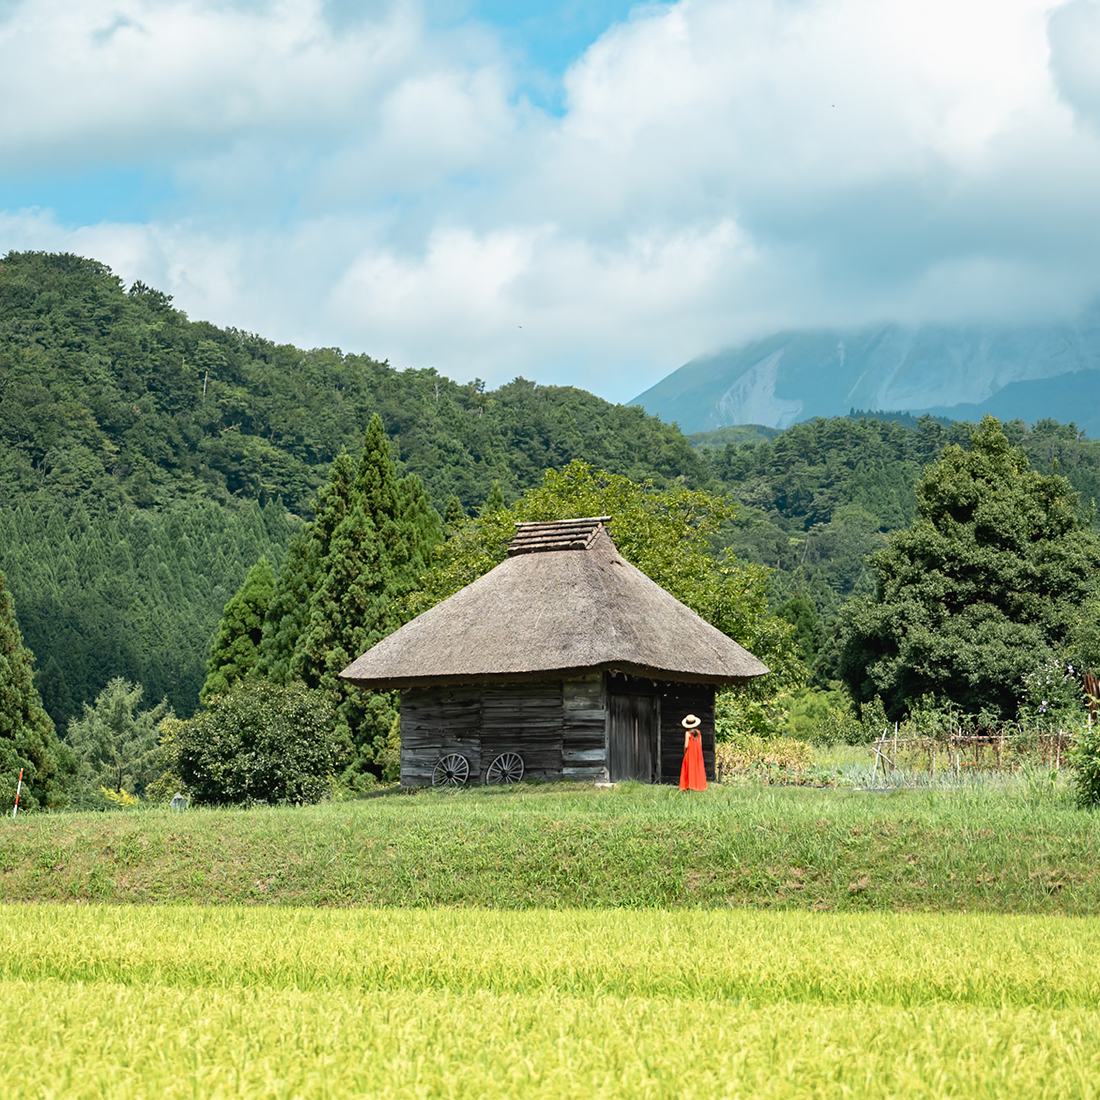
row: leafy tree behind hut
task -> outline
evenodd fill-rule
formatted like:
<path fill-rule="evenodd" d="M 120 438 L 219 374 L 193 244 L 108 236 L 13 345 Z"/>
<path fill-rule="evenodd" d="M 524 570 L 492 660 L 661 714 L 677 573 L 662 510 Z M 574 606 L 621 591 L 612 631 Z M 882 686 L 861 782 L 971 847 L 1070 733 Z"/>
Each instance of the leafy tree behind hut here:
<path fill-rule="evenodd" d="M 576 460 L 560 470 L 546 470 L 542 482 L 509 507 L 501 500 L 488 502 L 476 518 L 444 544 L 438 562 L 425 579 L 423 587 L 409 598 L 409 612 L 420 613 L 478 578 L 504 559 L 517 522 L 547 521 L 588 516 L 609 515 L 609 530 L 624 557 L 698 614 L 760 658 L 773 672 L 756 683 L 751 691 L 765 694 L 801 683 L 806 671 L 796 652 L 793 626 L 768 610 L 768 569 L 738 560 L 731 552 L 714 548 L 721 526 L 736 516 L 738 507 L 728 498 L 682 487 L 660 489 L 648 482 L 640 484 Z"/>

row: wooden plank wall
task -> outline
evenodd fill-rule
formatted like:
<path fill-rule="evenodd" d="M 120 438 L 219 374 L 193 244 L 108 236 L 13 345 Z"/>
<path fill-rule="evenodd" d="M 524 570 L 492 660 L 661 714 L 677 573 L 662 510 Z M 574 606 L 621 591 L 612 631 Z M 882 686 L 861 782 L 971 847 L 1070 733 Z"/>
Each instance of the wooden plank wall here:
<path fill-rule="evenodd" d="M 479 782 L 481 778 L 481 748 L 480 741 L 481 711 L 480 688 L 463 686 L 438 688 L 411 688 L 403 690 L 401 696 L 401 786 L 431 785 L 433 768 L 442 756 L 452 752 L 462 753 L 470 764 L 470 782 Z"/>
<path fill-rule="evenodd" d="M 701 719 L 702 747 L 708 781 L 715 781 L 714 685 L 700 684 L 678 684 L 666 683 L 661 685 L 661 782 L 678 784 L 684 755 L 682 719 L 691 712 Z"/>
<path fill-rule="evenodd" d="M 401 785 L 430 785 L 433 768 L 443 754 L 460 752 L 470 763 L 470 782 L 481 782 L 485 769 L 499 753 L 515 750 L 524 759 L 525 775 L 533 779 L 607 781 L 607 694 L 612 685 L 600 673 L 572 680 L 481 686 L 410 688 L 401 693 Z M 675 684 L 617 677 L 615 685 L 632 693 L 660 695 L 660 782 L 678 784 L 683 754 L 682 717 L 693 712 L 701 718 L 703 753 L 708 779 L 714 779 L 714 688 L 710 685 Z"/>
<path fill-rule="evenodd" d="M 563 682 L 563 778 L 591 782 L 608 782 L 607 751 L 607 705 L 603 673 L 594 673 L 585 677 Z"/>
<path fill-rule="evenodd" d="M 505 752 L 517 752 L 523 757 L 525 778 L 551 780 L 561 779 L 562 773 L 563 692 L 561 680 L 484 687 L 481 696 L 481 760 L 479 774 L 483 774 L 495 756 Z"/>

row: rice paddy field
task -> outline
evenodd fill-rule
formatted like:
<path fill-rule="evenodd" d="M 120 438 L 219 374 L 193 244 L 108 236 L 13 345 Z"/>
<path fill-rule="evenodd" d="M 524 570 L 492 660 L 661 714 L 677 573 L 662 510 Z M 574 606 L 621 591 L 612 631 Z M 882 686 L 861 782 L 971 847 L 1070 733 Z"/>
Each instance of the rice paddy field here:
<path fill-rule="evenodd" d="M 6 909 L 0 944 L 5 997 L 0 1013 L 0 1086 L 7 1095 L 54 1097 L 210 1097 L 277 1096 L 513 1097 L 1096 1096 L 1100 1073 L 1100 927 L 1081 920 L 955 915 L 593 911 L 337 911 L 179 907 L 29 906 Z"/>
<path fill-rule="evenodd" d="M 640 786 L 607 791 L 546 788 L 391 797 L 301 810 L 32 816 L 0 824 L 0 1045 L 0 1091 L 24 1097 L 1100 1097 L 1100 926 L 1095 882 L 1100 816 L 1075 810 L 1056 784 L 1021 782 L 982 790 L 890 793 L 713 788 L 698 799 Z"/>

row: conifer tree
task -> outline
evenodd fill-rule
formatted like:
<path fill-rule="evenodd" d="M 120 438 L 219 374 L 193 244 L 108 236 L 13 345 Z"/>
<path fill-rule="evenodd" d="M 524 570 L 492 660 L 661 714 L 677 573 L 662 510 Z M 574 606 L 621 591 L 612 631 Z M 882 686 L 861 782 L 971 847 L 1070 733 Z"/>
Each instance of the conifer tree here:
<path fill-rule="evenodd" d="M 329 552 L 334 533 L 353 506 L 353 497 L 358 490 L 358 477 L 355 465 L 346 451 L 341 451 L 334 462 L 326 485 L 321 489 L 313 506 L 316 518 L 310 531 L 315 542 L 318 561 L 323 563 Z"/>
<path fill-rule="evenodd" d="M 338 673 L 357 656 L 405 621 L 404 599 L 415 586 L 441 536 L 438 515 L 430 504 L 419 478 L 411 476 L 399 481 L 380 417 L 373 416 L 368 427 L 345 518 L 328 541 L 327 552 L 319 559 L 318 580 L 310 599 L 309 621 L 293 668 L 308 686 L 324 687 L 335 699 L 340 732 L 355 744 L 351 772 L 366 770 L 374 761 L 375 747 L 383 745 L 397 711 L 391 693 L 369 698 L 339 679 Z"/>
<path fill-rule="evenodd" d="M 493 480 L 490 491 L 479 512 L 480 516 L 485 517 L 497 514 L 505 510 L 507 506 L 502 489 L 498 480 Z"/>
<path fill-rule="evenodd" d="M 381 419 L 376 413 L 369 422 L 355 480 L 355 493 L 366 512 L 370 517 L 385 546 L 389 547 L 394 534 L 392 527 L 398 517 L 398 500 L 395 469 Z"/>
<path fill-rule="evenodd" d="M 65 782 L 71 777 L 74 765 L 71 754 L 58 742 L 52 722 L 44 710 L 33 680 L 33 656 L 24 644 L 4 575 L 0 572 L 0 795 L 7 803 L 9 795 L 14 796 L 20 769 L 24 772 L 20 805 L 27 809 L 40 807 L 57 808 L 66 804 Z"/>
<path fill-rule="evenodd" d="M 117 677 L 112 679 L 97 697 L 94 706 L 84 703 L 82 717 L 71 720 L 68 730 L 68 740 L 78 759 L 83 804 L 102 806 L 101 787 L 140 796 L 157 776 L 158 726 L 163 718 L 171 716 L 171 710 L 166 700 L 146 711 L 138 710 L 144 693 L 142 687 Z"/>
<path fill-rule="evenodd" d="M 331 552 L 322 564 L 323 572 L 318 585 L 310 597 L 310 617 L 296 653 L 293 667 L 296 675 L 310 687 L 335 686 L 334 676 L 358 654 L 348 655 L 361 638 L 366 637 L 379 618 L 382 583 L 382 566 L 380 550 L 371 521 L 362 508 L 354 508 L 337 529 L 331 543 Z"/>
<path fill-rule="evenodd" d="M 275 575 L 266 557 L 262 556 L 251 570 L 241 588 L 225 606 L 218 634 L 207 662 L 207 677 L 199 698 L 205 704 L 212 695 L 223 694 L 235 682 L 248 676 L 258 664 L 265 617 L 275 586 Z"/>
<path fill-rule="evenodd" d="M 334 462 L 327 481 L 312 504 L 316 518 L 313 523 L 300 529 L 293 539 L 287 559 L 279 573 L 266 611 L 257 672 L 262 677 L 282 686 L 302 676 L 300 644 L 309 626 L 312 598 L 320 581 L 333 535 L 351 506 L 356 467 L 346 451 L 341 451 Z"/>
<path fill-rule="evenodd" d="M 466 521 L 467 517 L 460 500 L 456 495 L 452 495 L 447 503 L 444 516 L 444 534 L 448 539 L 461 528 Z"/>
<path fill-rule="evenodd" d="M 338 675 L 352 660 L 407 619 L 406 597 L 416 586 L 442 536 L 439 518 L 417 476 L 399 479 L 380 417 L 370 419 L 358 465 L 341 452 L 315 502 L 316 521 L 294 541 L 276 585 L 265 619 L 258 674 L 281 685 L 299 680 L 311 688 L 323 688 L 335 702 L 339 734 L 354 745 L 352 772 L 372 766 L 375 746 L 384 744 L 396 714 L 392 695 L 367 697 L 345 684 Z"/>
<path fill-rule="evenodd" d="M 309 603 L 317 567 L 316 545 L 309 527 L 299 529 L 291 544 L 287 560 L 280 571 L 266 612 L 257 670 L 259 677 L 284 686 L 293 680 L 292 663 L 298 642 L 308 623 Z"/>
<path fill-rule="evenodd" d="M 432 563 L 435 551 L 443 539 L 443 531 L 440 519 L 419 477 L 412 473 L 398 483 L 399 510 L 403 527 L 401 544 L 404 548 L 402 588 L 401 596 L 402 600 L 412 588 L 418 584 L 424 572 Z M 402 614 L 402 622 L 408 616 Z"/>

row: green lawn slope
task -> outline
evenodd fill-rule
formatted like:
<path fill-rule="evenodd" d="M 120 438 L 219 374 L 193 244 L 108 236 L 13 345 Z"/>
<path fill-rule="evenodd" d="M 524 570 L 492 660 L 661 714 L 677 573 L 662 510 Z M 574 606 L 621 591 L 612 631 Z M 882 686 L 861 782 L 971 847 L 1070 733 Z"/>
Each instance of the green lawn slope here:
<path fill-rule="evenodd" d="M 714 786 L 697 796 L 667 788 L 628 784 L 610 790 L 561 785 L 390 794 L 364 801 L 302 808 L 125 812 L 28 816 L 0 822 L 0 901 L 500 908 L 700 908 L 759 907 L 843 912 L 865 910 L 972 911 L 1086 915 L 1100 913 L 1100 815 L 1074 809 L 1065 787 L 1021 780 L 1001 787 L 969 790 L 878 792 Z"/>

